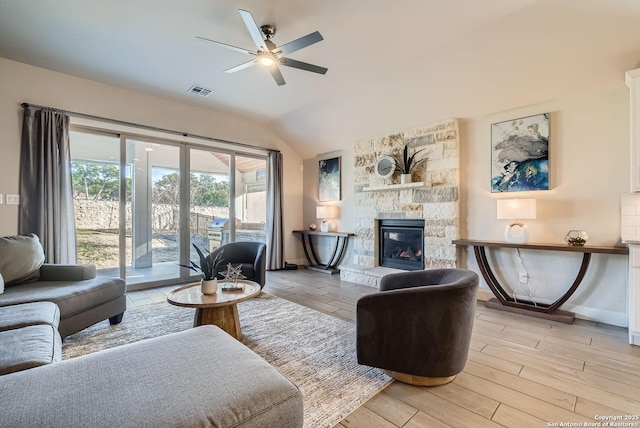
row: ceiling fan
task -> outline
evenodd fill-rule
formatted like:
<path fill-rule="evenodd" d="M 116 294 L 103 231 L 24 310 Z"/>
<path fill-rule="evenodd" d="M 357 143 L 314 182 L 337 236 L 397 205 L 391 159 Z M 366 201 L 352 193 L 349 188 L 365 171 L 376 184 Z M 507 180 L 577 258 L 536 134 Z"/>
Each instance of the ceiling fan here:
<path fill-rule="evenodd" d="M 317 31 L 277 47 L 270 39 L 276 34 L 276 26 L 268 25 L 263 25 L 258 27 L 253 17 L 249 11 L 239 9 L 239 12 L 252 38 L 257 47 L 256 51 L 249 50 L 201 37 L 197 36 L 195 37 L 202 41 L 212 43 L 239 52 L 245 53 L 254 56 L 252 60 L 231 68 L 224 71 L 227 73 L 233 73 L 246 68 L 259 64 L 268 68 L 276 83 L 280 86 L 286 84 L 278 65 L 286 66 L 320 74 L 325 74 L 328 69 L 326 68 L 288 58 L 284 56 L 302 49 L 323 40 L 322 35 Z"/>

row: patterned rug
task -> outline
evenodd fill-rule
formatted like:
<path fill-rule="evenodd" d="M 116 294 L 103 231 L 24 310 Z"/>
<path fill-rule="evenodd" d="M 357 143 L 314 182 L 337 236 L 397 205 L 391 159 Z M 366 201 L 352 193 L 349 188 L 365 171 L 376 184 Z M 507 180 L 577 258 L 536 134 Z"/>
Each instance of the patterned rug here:
<path fill-rule="evenodd" d="M 357 364 L 355 353 L 355 325 L 263 292 L 260 296 L 238 304 L 244 344 L 262 357 L 297 385 L 303 393 L 305 428 L 332 427 L 350 413 L 390 383 L 391 379 L 378 370 Z M 191 328 L 193 322 L 194 310 L 170 305 L 166 303 L 156 303 L 135 308 L 126 312 L 122 324 L 111 326 L 105 321 L 65 338 L 63 345 L 63 358 L 66 359 L 116 346 Z"/>

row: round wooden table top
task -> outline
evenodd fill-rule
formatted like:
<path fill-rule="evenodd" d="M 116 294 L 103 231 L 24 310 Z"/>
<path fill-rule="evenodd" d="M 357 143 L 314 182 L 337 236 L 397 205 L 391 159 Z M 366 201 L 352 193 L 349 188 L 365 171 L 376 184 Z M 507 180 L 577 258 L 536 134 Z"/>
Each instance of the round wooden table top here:
<path fill-rule="evenodd" d="M 226 291 L 222 290 L 223 285 L 234 284 L 223 281 L 218 281 L 218 290 L 216 294 L 212 295 L 205 295 L 201 293 L 200 283 L 190 284 L 176 289 L 170 292 L 167 297 L 168 303 L 178 306 L 193 308 L 209 308 L 223 306 L 237 303 L 257 296 L 261 291 L 260 285 L 252 281 L 244 280 L 238 280 L 237 283 L 244 285 L 244 291 Z"/>

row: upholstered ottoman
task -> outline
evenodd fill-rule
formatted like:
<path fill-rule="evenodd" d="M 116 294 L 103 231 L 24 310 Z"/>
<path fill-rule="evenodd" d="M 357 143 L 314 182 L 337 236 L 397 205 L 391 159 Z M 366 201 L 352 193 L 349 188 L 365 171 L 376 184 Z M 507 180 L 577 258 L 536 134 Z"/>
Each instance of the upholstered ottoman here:
<path fill-rule="evenodd" d="M 61 353 L 62 343 L 61 338 L 56 328 L 50 325 L 32 325 L 21 328 L 3 331 L 0 331 L 0 343 L 3 349 L 0 353 L 0 375 L 11 373 L 61 361 Z M 46 389 L 46 384 L 41 386 Z M 2 395 L 4 401 L 5 395 Z"/>
<path fill-rule="evenodd" d="M 110 349 L 45 366 L 0 377 L 0 394 L 3 398 L 0 426 L 101 427 L 244 427 L 303 427 L 302 396 L 298 388 L 255 353 L 217 327 L 206 325 L 189 330 Z M 38 394 L 33 391 L 57 391 L 53 393 Z"/>
<path fill-rule="evenodd" d="M 60 312 L 58 306 L 52 302 L 35 302 L 29 303 L 0 307 L 0 331 L 3 331 L 20 328 L 32 325 L 50 325 L 57 328 L 60 320 Z"/>
<path fill-rule="evenodd" d="M 32 303 L 0 307 L 0 375 L 27 369 L 50 363 L 61 361 L 61 338 L 57 330 L 60 317 L 60 312 L 56 304 L 49 302 L 37 302 Z"/>

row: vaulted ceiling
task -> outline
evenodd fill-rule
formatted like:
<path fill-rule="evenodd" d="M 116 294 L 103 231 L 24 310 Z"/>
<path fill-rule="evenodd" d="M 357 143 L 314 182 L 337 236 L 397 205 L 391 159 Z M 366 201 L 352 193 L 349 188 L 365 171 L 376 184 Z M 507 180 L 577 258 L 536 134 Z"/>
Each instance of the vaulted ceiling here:
<path fill-rule="evenodd" d="M 344 147 L 356 141 L 452 117 L 475 117 L 559 98 L 600 86 L 620 84 L 626 71 L 640 66 L 640 1 L 625 0 L 273 0 L 106 0 L 0 0 L 0 56 L 13 60 L 214 109 L 236 113 L 264 122 L 305 158 Z M 281 66 L 286 85 L 278 87 L 267 70 L 256 65 L 229 75 L 223 71 L 252 58 L 245 54 L 196 40 L 196 35 L 251 50 L 256 49 L 237 9 L 249 9 L 258 24 L 276 25 L 275 45 L 280 45 L 317 30 L 325 40 L 287 56 L 293 59 L 329 68 L 326 76 Z M 208 97 L 200 97 L 187 92 L 193 83 L 214 90 Z"/>

